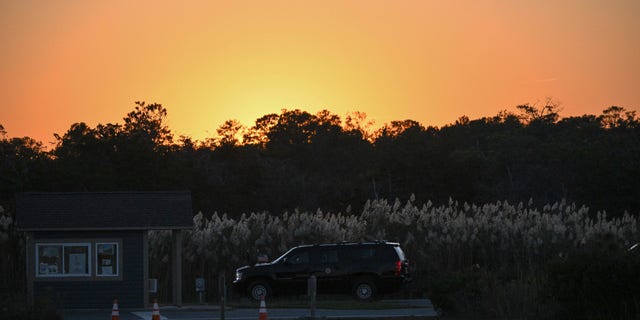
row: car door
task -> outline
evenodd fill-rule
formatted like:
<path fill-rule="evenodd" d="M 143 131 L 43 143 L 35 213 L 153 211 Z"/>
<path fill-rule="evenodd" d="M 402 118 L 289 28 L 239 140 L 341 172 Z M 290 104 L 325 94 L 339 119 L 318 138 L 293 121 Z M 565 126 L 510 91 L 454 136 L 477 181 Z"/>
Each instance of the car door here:
<path fill-rule="evenodd" d="M 319 292 L 334 292 L 343 291 L 345 270 L 341 264 L 339 259 L 338 246 L 315 247 L 311 255 L 312 271 L 317 277 L 317 287 Z"/>
<path fill-rule="evenodd" d="M 299 248 L 294 250 L 293 250 L 279 262 L 279 264 L 275 270 L 275 275 L 278 286 L 283 292 L 290 291 L 295 292 L 299 292 L 306 289 L 307 280 L 310 275 L 310 248 Z"/>

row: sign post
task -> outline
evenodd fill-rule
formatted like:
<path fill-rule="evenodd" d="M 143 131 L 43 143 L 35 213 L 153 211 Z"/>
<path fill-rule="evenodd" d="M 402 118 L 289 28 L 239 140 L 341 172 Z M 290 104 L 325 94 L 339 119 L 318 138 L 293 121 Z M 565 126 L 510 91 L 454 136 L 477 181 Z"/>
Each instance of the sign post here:
<path fill-rule="evenodd" d="M 308 295 L 310 298 L 310 319 L 315 319 L 316 309 L 316 303 L 317 283 L 317 279 L 315 275 L 311 275 L 308 280 Z"/>
<path fill-rule="evenodd" d="M 226 293 L 226 284 L 224 271 L 223 271 L 219 273 L 218 285 L 220 297 L 220 318 L 221 320 L 225 320 L 225 315 Z"/>
<path fill-rule="evenodd" d="M 195 283 L 195 289 L 197 293 L 198 291 L 199 303 L 202 304 L 204 299 L 205 285 L 205 279 L 203 278 L 196 278 Z"/>

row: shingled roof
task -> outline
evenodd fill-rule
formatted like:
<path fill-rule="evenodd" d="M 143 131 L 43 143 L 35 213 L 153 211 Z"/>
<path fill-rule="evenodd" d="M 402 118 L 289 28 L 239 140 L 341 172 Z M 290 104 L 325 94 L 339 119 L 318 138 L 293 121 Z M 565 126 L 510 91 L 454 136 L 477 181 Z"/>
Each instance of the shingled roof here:
<path fill-rule="evenodd" d="M 188 229 L 193 227 L 191 194 L 187 191 L 166 191 L 164 192 L 82 192 L 60 193 L 29 192 L 16 194 L 16 222 L 19 230 L 28 231 L 82 230 L 140 230 L 163 229 Z"/>

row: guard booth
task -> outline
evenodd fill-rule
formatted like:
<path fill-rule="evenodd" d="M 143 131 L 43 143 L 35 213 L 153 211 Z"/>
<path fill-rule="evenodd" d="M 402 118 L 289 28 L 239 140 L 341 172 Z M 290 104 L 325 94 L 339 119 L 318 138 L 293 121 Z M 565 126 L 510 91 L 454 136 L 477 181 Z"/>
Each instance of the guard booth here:
<path fill-rule="evenodd" d="M 32 303 L 40 299 L 52 299 L 63 308 L 103 308 L 110 305 L 114 298 L 118 298 L 120 307 L 129 308 L 141 308 L 149 305 L 148 276 L 149 267 L 147 234 L 149 230 L 172 230 L 172 274 L 165 275 L 173 279 L 173 305 L 182 305 L 182 256 L 181 252 L 182 230 L 193 228 L 191 194 L 187 191 L 171 191 L 167 192 L 103 192 L 51 193 L 33 192 L 16 194 L 16 222 L 18 230 L 26 232 L 26 281 L 28 300 Z"/>

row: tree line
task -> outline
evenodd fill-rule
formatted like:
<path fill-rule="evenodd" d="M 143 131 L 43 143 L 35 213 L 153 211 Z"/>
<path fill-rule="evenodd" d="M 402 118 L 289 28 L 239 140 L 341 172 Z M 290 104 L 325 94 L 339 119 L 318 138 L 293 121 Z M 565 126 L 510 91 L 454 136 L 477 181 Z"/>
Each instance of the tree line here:
<path fill-rule="evenodd" d="M 417 202 L 447 203 L 450 198 L 469 203 L 487 203 L 495 201 L 552 203 L 564 200 L 590 206 L 592 213 L 602 209 L 614 216 L 629 212 L 636 215 L 640 212 L 640 121 L 635 112 L 616 106 L 608 107 L 599 115 L 560 117 L 558 104 L 548 101 L 542 106 L 528 104 L 517 106 L 514 111 L 503 111 L 494 116 L 473 119 L 463 116 L 453 123 L 442 127 L 425 126 L 414 120 L 392 121 L 375 130 L 363 112 L 348 113 L 344 118 L 326 110 L 314 114 L 298 109 L 264 115 L 248 128 L 236 120 L 228 120 L 218 127 L 215 136 L 200 142 L 184 135 L 176 137 L 166 123 L 167 109 L 158 103 L 137 102 L 121 123 L 99 124 L 93 128 L 85 123 L 74 123 L 64 134 L 55 134 L 55 145 L 47 151 L 40 142 L 28 137 L 11 137 L 0 124 L 0 204 L 11 209 L 15 191 L 92 191 L 167 190 L 186 189 L 192 191 L 194 211 L 227 213 L 232 217 L 239 217 L 241 213 L 264 210 L 277 214 L 298 209 L 359 213 L 367 199 L 407 199 L 414 193 Z"/>

